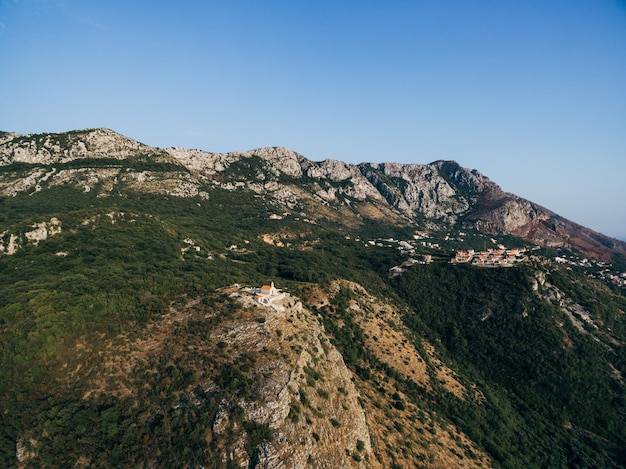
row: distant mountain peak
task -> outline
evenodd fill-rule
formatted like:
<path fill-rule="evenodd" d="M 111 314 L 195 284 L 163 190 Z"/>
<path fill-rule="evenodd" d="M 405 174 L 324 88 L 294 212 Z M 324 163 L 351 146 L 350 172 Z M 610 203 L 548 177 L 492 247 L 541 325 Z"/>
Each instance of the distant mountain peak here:
<path fill-rule="evenodd" d="M 58 133 L 24 134 L 9 134 L 0 140 L 0 164 L 18 163 L 43 164 L 63 163 L 82 158 L 103 158 L 124 159 L 142 152 L 153 151 L 150 147 L 106 128 L 95 128 Z"/>

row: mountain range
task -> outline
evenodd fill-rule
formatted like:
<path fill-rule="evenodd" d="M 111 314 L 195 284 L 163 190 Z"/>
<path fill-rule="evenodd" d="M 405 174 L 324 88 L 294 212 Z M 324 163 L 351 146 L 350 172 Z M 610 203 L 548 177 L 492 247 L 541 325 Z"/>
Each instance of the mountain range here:
<path fill-rule="evenodd" d="M 426 164 L 315 162 L 282 146 L 229 153 L 150 147 L 106 128 L 28 135 L 0 131 L 0 413 L 0 464 L 4 467 L 248 467 L 252 468 L 567 467 L 622 467 L 626 460 L 626 296 L 626 244 L 576 224 L 535 203 L 506 192 L 481 173 L 448 160 Z"/>
<path fill-rule="evenodd" d="M 30 135 L 0 133 L 1 164 L 5 166 L 20 163 L 33 164 L 27 183 L 19 186 L 11 185 L 2 188 L 2 195 L 13 195 L 21 191 L 37 190 L 44 184 L 54 185 L 72 180 L 73 185 L 84 184 L 84 190 L 90 190 L 93 184 L 107 182 L 101 190 L 107 191 L 116 190 L 116 185 L 180 196 L 196 196 L 207 181 L 225 187 L 237 183 L 244 183 L 253 191 L 273 199 L 284 210 L 306 209 L 307 204 L 324 205 L 333 211 L 325 210 L 323 216 L 358 225 L 363 218 L 413 223 L 420 218 L 427 219 L 429 227 L 451 225 L 493 234 L 509 234 L 543 247 L 575 249 L 590 257 L 608 260 L 614 252 L 626 254 L 626 244 L 574 223 L 534 203 L 501 190 L 499 186 L 477 171 L 463 168 L 454 161 L 437 161 L 430 164 L 364 163 L 353 165 L 334 160 L 315 162 L 285 148 L 261 148 L 251 151 L 222 154 L 176 148 L 158 149 L 144 145 L 107 129 L 95 129 L 61 134 Z M 157 177 L 149 171 L 129 172 L 119 179 L 122 167 L 115 163 L 126 159 L 171 165 L 168 183 L 161 185 L 162 173 Z M 99 160 L 99 164 L 108 165 L 109 172 L 101 171 L 90 183 L 88 170 L 65 168 L 42 170 L 53 163 L 67 165 L 90 159 Z"/>

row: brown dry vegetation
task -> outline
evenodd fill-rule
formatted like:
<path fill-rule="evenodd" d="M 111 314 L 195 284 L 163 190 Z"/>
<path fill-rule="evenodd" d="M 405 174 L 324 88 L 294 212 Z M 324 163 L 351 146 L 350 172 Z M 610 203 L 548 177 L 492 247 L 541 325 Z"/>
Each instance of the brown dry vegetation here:
<path fill-rule="evenodd" d="M 234 288 L 220 291 L 222 299 L 209 306 L 197 299 L 181 301 L 172 305 L 160 321 L 148 325 L 137 333 L 126 333 L 106 342 L 104 349 L 96 353 L 99 373 L 91 373 L 83 399 L 105 395 L 119 399 L 132 399 L 137 393 L 134 375 L 138 373 L 156 373 L 159 369 L 182 362 L 196 371 L 196 382 L 208 389 L 217 389 L 220 369 L 250 363 L 254 366 L 240 368 L 250 380 L 250 390 L 232 395 L 222 402 L 215 421 L 206 429 L 206 438 L 218 452 L 222 461 L 230 458 L 246 466 L 250 460 L 244 449 L 249 436 L 233 412 L 239 408 L 243 409 L 245 419 L 256 419 L 280 431 L 283 441 L 271 440 L 268 446 L 269 456 L 279 459 L 287 467 L 295 467 L 309 460 L 317 467 L 389 467 L 395 464 L 408 468 L 417 461 L 424 467 L 488 467 L 489 459 L 451 425 L 440 421 L 436 415 L 413 404 L 395 388 L 393 381 L 381 376 L 365 381 L 349 371 L 309 311 L 290 303 L 284 313 L 254 303 L 251 297 Z M 437 358 L 433 347 L 425 344 L 426 358 L 422 356 L 408 338 L 393 307 L 369 295 L 357 284 L 343 283 L 361 295 L 351 305 L 351 310 L 368 337 L 367 346 L 378 357 L 406 378 L 429 389 L 432 373 L 427 369 L 434 365 L 437 370 L 436 376 L 450 392 L 461 389 L 458 382 L 441 378 L 453 374 Z M 329 292 L 316 287 L 309 291 L 308 300 L 320 306 L 329 302 Z M 186 335 L 190 328 L 197 328 L 199 320 L 212 324 L 201 336 Z M 82 342 L 76 346 L 79 353 L 87 354 L 91 351 L 88 343 Z M 400 408 L 392 405 L 393 395 L 405 404 Z M 185 343 L 172 344 L 184 333 Z M 362 428 L 356 423 L 360 418 L 367 425 Z M 190 393 L 191 387 L 178 391 L 182 394 Z M 332 284 L 330 295 L 340 285 Z"/>
<path fill-rule="evenodd" d="M 354 374 L 355 382 L 367 419 L 374 454 L 380 467 L 422 467 L 439 468 L 490 467 L 490 458 L 472 443 L 469 438 L 449 423 L 439 418 L 436 413 L 411 403 L 409 398 L 397 389 L 395 380 L 373 370 L 371 379 L 365 380 Z M 344 287 L 355 293 L 349 307 L 350 312 L 364 332 L 366 348 L 379 360 L 398 372 L 400 376 L 431 392 L 433 379 L 437 379 L 437 385 L 461 399 L 466 397 L 467 390 L 455 377 L 455 373 L 438 358 L 435 347 L 425 342 L 421 342 L 421 351 L 417 349 L 410 333 L 401 322 L 397 308 L 390 303 L 369 294 L 358 284 L 345 281 L 333 282 L 326 291 L 315 285 L 308 286 L 305 290 L 308 304 L 315 308 L 322 308 L 332 302 L 332 298 Z M 473 385 L 471 394 L 479 396 L 480 392 Z"/>

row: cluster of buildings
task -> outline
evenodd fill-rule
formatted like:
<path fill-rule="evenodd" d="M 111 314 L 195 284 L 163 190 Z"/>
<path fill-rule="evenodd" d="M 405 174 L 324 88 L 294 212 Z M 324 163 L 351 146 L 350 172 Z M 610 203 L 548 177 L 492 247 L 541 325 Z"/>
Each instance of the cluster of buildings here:
<path fill-rule="evenodd" d="M 200 246 L 196 245 L 193 240 L 189 239 L 191 238 L 187 238 L 182 241 L 187 245 L 185 246 L 180 248 L 181 254 L 182 255 L 184 255 L 187 251 L 192 250 L 198 254 L 201 250 Z"/>
<path fill-rule="evenodd" d="M 593 260 L 586 258 L 580 259 L 576 257 L 568 258 L 564 256 L 558 256 L 553 259 L 557 264 L 565 265 L 567 269 L 572 270 L 572 269 L 581 270 L 589 277 L 595 279 L 621 287 L 626 287 L 626 272 L 618 272 L 614 270 L 612 265 L 601 261 Z"/>
<path fill-rule="evenodd" d="M 474 251 L 473 249 L 465 250 L 458 250 L 455 255 L 451 260 L 451 263 L 469 263 L 476 266 L 499 267 L 508 267 L 523 260 L 523 255 L 527 250 L 524 248 L 513 248 L 509 249 L 499 246 L 498 249 L 488 249 L 485 251 Z"/>
<path fill-rule="evenodd" d="M 415 253 L 416 247 L 410 242 L 402 240 L 396 240 L 392 237 L 387 239 L 383 239 L 369 240 L 365 242 L 365 246 L 372 246 L 388 248 L 396 248 L 401 251 L 402 254 L 407 255 L 411 255 Z M 423 241 L 420 241 L 421 246 L 433 249 L 441 249 L 440 244 Z M 361 238 L 358 238 L 354 241 L 360 242 Z M 350 236 L 346 236 L 346 239 L 351 239 Z"/>
<path fill-rule="evenodd" d="M 626 272 L 622 272 L 621 274 L 617 275 L 609 270 L 610 269 L 606 269 L 599 272 L 598 275 L 601 279 L 608 282 L 621 287 L 626 287 Z"/>
<path fill-rule="evenodd" d="M 429 254 L 422 255 L 420 260 L 414 259 L 415 258 L 410 258 L 398 266 L 395 266 L 389 269 L 389 276 L 393 278 L 394 277 L 401 275 L 409 268 L 415 265 L 420 264 L 430 264 L 432 261 L 432 256 Z"/>

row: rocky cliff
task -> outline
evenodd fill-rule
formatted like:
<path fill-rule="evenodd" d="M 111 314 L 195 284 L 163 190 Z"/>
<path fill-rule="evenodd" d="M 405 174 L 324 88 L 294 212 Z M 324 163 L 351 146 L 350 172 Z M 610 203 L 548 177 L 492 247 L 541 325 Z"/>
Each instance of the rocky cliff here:
<path fill-rule="evenodd" d="M 240 308 L 238 314 L 215 330 L 209 340 L 214 343 L 228 343 L 225 351 L 235 367 L 242 354 L 255 355 L 255 369 L 249 391 L 227 396 L 222 400 L 213 424 L 213 438 L 224 440 L 223 461 L 236 460 L 241 466 L 272 469 L 306 467 L 308 463 L 320 468 L 353 467 L 378 467 L 373 457 L 369 432 L 364 412 L 359 402 L 359 395 L 351 379 L 352 375 L 345 365 L 342 357 L 330 342 L 316 318 L 295 298 L 288 296 L 267 307 L 254 301 L 254 290 L 235 289 L 230 290 L 230 299 Z M 246 453 L 245 448 L 251 437 L 242 422 L 248 422 L 248 426 L 267 426 L 271 436 Z M 237 438 L 229 442 L 227 435 L 233 431 Z"/>

